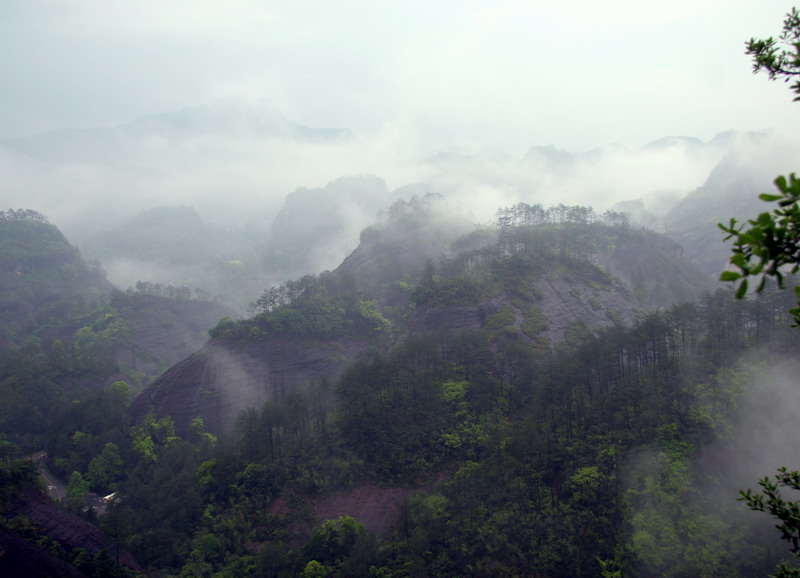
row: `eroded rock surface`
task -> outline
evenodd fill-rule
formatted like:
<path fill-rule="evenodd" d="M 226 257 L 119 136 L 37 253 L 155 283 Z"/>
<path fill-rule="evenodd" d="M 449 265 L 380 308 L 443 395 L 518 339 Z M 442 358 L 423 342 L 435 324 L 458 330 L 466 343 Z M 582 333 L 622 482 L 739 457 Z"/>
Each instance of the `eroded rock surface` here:
<path fill-rule="evenodd" d="M 13 502 L 5 513 L 5 517 L 23 516 L 32 522 L 39 532 L 58 542 L 66 549 L 84 548 L 90 555 L 96 556 L 104 549 L 122 564 L 134 570 L 141 571 L 142 569 L 129 553 L 119 548 L 94 525 L 51 502 L 45 495 L 38 491 L 30 489 L 25 489 L 19 499 Z"/>
<path fill-rule="evenodd" d="M 224 316 L 232 317 L 236 316 L 235 310 L 220 304 L 201 301 L 169 299 L 144 295 L 135 296 L 136 309 L 125 317 L 130 328 L 130 338 L 115 347 L 114 356 L 117 363 L 128 367 L 137 372 L 151 376 L 157 376 L 165 370 L 204 346 L 208 340 L 208 331 Z"/>
<path fill-rule="evenodd" d="M 232 431 L 239 414 L 247 408 L 261 406 L 264 402 L 279 398 L 298 387 L 318 382 L 322 378 L 335 379 L 348 363 L 369 347 L 369 343 L 352 340 L 340 340 L 327 342 L 274 339 L 269 341 L 250 343 L 241 348 L 235 343 L 223 341 L 211 343 L 172 367 L 135 399 L 131 410 L 134 417 L 140 417 L 153 408 L 158 416 L 169 415 L 174 419 L 178 433 L 185 433 L 194 418 L 202 417 L 208 431 L 216 433 Z"/>

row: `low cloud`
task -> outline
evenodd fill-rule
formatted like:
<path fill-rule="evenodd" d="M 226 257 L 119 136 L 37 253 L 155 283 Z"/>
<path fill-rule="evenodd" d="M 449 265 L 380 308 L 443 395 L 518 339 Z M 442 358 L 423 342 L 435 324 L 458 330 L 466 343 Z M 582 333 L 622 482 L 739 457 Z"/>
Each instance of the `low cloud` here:
<path fill-rule="evenodd" d="M 373 174 L 385 180 L 390 191 L 412 183 L 424 183 L 430 192 L 440 193 L 474 215 L 479 223 L 491 222 L 497 209 L 517 202 L 591 205 L 602 211 L 624 200 L 643 199 L 647 211 L 663 215 L 676 201 L 703 184 L 722 161 L 758 172 L 757 165 L 773 168 L 800 150 L 796 140 L 766 133 L 756 140 L 724 134 L 708 143 L 689 138 L 666 138 L 636 150 L 616 145 L 586 152 L 573 152 L 533 142 L 527 151 L 431 150 L 410 124 L 388 123 L 370 135 L 350 134 L 346 131 L 319 132 L 289 121 L 267 103 L 227 103 L 183 110 L 107 129 L 67 131 L 25 139 L 0 142 L 0 193 L 8 208 L 31 208 L 46 214 L 76 244 L 153 206 L 194 206 L 207 223 L 219 226 L 263 230 L 265 237 L 287 194 L 300 187 L 318 188 L 345 175 Z M 353 229 L 360 228 L 373 216 L 345 208 L 343 214 L 353 213 Z M 270 130 L 248 130 L 248 121 L 255 117 Z M 356 240 L 358 231 L 349 231 L 347 238 Z M 772 177 L 761 177 L 766 189 Z"/>

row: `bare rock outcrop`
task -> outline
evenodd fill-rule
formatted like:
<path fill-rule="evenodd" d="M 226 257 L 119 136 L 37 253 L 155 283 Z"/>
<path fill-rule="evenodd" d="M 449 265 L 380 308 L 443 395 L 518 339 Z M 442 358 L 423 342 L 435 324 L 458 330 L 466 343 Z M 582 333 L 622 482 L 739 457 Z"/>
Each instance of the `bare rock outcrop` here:
<path fill-rule="evenodd" d="M 55 576 L 70 578 L 86 577 L 86 575 L 55 556 L 43 546 L 39 546 L 28 542 L 4 526 L 0 524 L 0 575 L 7 576 L 25 576 L 29 578 L 48 578 Z"/>
<path fill-rule="evenodd" d="M 427 333 L 432 331 L 453 332 L 473 330 L 479 330 L 485 326 L 488 317 L 498 312 L 504 303 L 504 299 L 490 299 L 475 305 L 434 305 L 422 304 L 416 308 L 408 331 L 413 334 Z"/>
<path fill-rule="evenodd" d="M 130 329 L 130 338 L 117 344 L 114 350 L 115 361 L 121 366 L 126 366 L 137 372 L 152 376 L 156 376 L 204 346 L 208 340 L 208 331 L 223 317 L 235 317 L 236 313 L 233 309 L 217 303 L 191 300 L 178 300 L 146 295 L 139 295 L 128 298 L 136 307 L 125 317 Z"/>
<path fill-rule="evenodd" d="M 364 525 L 367 530 L 379 537 L 385 537 L 391 530 L 391 523 L 403 503 L 407 501 L 413 493 L 411 489 L 396 487 L 383 488 L 369 484 L 340 492 L 331 493 L 315 501 L 311 500 L 306 502 L 314 514 L 318 522 L 337 519 L 342 516 L 352 516 Z M 292 510 L 286 501 L 279 498 L 274 501 L 269 512 L 276 515 L 284 515 L 291 514 Z M 308 538 L 307 532 L 309 528 L 303 527 L 300 532 L 300 542 L 305 542 Z"/>
<path fill-rule="evenodd" d="M 633 325 L 641 314 L 641 304 L 622 283 L 604 278 L 600 282 L 587 276 L 547 275 L 523 288 L 486 299 L 475 305 L 422 305 L 417 307 L 409 326 L 409 333 L 418 334 L 436 331 L 453 332 L 484 329 L 492 316 L 507 308 L 513 311 L 515 317 L 510 324 L 522 330 L 526 312 L 520 311 L 519 300 L 536 309 L 537 316 L 541 316 L 538 335 L 527 335 L 526 339 L 543 336 L 551 347 L 566 339 L 569 328 L 579 323 L 597 330 L 617 324 L 627 326 Z"/>
<path fill-rule="evenodd" d="M 547 324 L 542 333 L 552 346 L 566 339 L 569 328 L 576 323 L 581 323 L 596 330 L 619 324 L 626 326 L 632 326 L 641 314 L 640 304 L 625 286 L 615 281 L 610 285 L 602 285 L 585 278 L 550 277 L 536 282 L 534 304 L 546 314 Z"/>
<path fill-rule="evenodd" d="M 610 251 L 602 252 L 594 256 L 595 263 L 626 284 L 645 308 L 664 307 L 681 302 L 699 300 L 705 291 L 711 291 L 718 285 L 716 278 L 703 273 L 685 258 L 683 248 L 665 236 L 650 233 L 637 241 L 624 243 Z"/>
<path fill-rule="evenodd" d="M 137 571 L 143 570 L 129 553 L 119 548 L 98 528 L 86 520 L 73 514 L 53 503 L 41 492 L 31 489 L 25 489 L 17 500 L 12 503 L 5 513 L 5 517 L 23 516 L 32 522 L 39 532 L 54 540 L 67 550 L 81 547 L 94 557 L 104 550 L 111 556 L 116 558 L 120 564 Z"/>
<path fill-rule="evenodd" d="M 132 404 L 131 412 L 136 418 L 144 415 L 152 408 L 158 416 L 169 415 L 174 419 L 178 433 L 186 433 L 194 417 L 202 417 L 208 432 L 219 433 L 231 431 L 239 414 L 247 408 L 258 407 L 267 401 L 277 399 L 301 386 L 318 382 L 321 378 L 336 379 L 346 365 L 369 347 L 368 343 L 354 340 L 318 341 L 280 339 L 250 343 L 242 347 L 230 341 L 212 342 L 172 367 L 139 395 Z"/>

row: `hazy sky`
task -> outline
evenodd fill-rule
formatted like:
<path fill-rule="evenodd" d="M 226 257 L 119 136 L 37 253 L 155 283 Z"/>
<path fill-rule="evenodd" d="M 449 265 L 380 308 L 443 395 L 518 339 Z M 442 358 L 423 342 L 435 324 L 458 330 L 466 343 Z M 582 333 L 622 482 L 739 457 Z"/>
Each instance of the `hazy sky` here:
<path fill-rule="evenodd" d="M 666 135 L 691 135 L 707 140 L 719 131 L 777 129 L 795 134 L 800 126 L 800 104 L 793 104 L 787 86 L 753 75 L 742 45 L 748 37 L 776 35 L 791 2 L 768 0 L 673 0 L 664 3 L 641 0 L 504 1 L 456 0 L 419 1 L 291 0 L 2 0 L 0 12 L 0 139 L 61 128 L 115 125 L 143 115 L 166 112 L 227 97 L 268 98 L 289 118 L 314 127 L 346 127 L 361 135 L 401 133 L 434 148 L 455 147 L 470 150 L 499 149 L 519 155 L 530 145 L 549 144 L 572 150 L 586 150 L 613 142 L 635 147 Z"/>

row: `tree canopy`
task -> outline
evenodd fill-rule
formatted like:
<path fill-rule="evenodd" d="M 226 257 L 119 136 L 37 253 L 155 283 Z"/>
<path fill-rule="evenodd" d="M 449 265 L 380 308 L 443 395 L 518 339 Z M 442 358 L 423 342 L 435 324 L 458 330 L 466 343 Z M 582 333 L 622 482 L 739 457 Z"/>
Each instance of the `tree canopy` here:
<path fill-rule="evenodd" d="M 753 72 L 758 73 L 762 71 L 766 72 L 771 80 L 781 79 L 787 82 L 800 75 L 800 13 L 795 7 L 785 17 L 781 34 L 777 39 L 770 37 L 763 39 L 751 38 L 746 44 L 746 54 L 753 56 Z M 800 100 L 800 79 L 791 85 L 791 90 L 797 94 L 794 100 Z"/>

